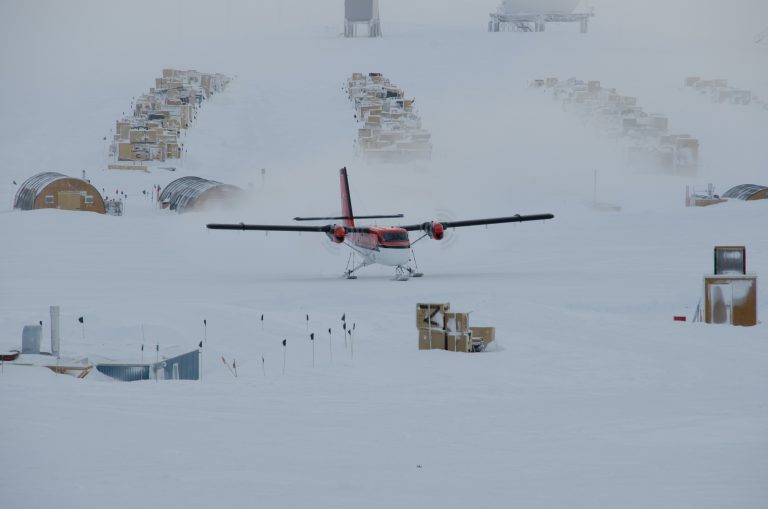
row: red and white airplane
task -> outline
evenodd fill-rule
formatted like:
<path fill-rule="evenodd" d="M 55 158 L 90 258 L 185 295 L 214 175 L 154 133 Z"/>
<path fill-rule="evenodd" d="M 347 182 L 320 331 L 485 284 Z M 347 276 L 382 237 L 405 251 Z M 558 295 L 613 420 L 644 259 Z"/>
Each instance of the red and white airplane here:
<path fill-rule="evenodd" d="M 442 222 L 431 221 L 412 225 L 387 227 L 369 226 L 356 226 L 355 219 L 401 218 L 404 214 L 356 216 L 353 214 L 346 168 L 342 168 L 340 172 L 342 215 L 338 217 L 295 217 L 295 221 L 341 221 L 341 223 L 328 224 L 320 226 L 280 225 L 223 224 L 207 224 L 208 229 L 304 232 L 314 232 L 325 233 L 332 242 L 339 244 L 343 243 L 352 249 L 349 261 L 344 276 L 348 279 L 356 279 L 355 272 L 365 266 L 376 264 L 395 267 L 397 280 L 406 280 L 410 277 L 418 277 L 422 276 L 417 267 L 411 267 L 412 245 L 426 237 L 442 241 L 446 229 L 461 227 L 552 219 L 554 214 L 519 215 L 473 220 Z M 409 237 L 410 230 L 424 233 L 412 243 Z M 360 255 L 361 263 L 354 264 L 354 254 Z"/>

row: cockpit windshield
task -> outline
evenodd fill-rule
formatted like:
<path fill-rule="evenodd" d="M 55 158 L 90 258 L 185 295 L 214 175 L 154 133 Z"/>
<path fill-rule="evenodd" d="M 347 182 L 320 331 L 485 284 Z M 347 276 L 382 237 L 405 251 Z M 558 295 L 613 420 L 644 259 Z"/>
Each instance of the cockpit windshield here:
<path fill-rule="evenodd" d="M 382 233 L 382 242 L 405 242 L 409 241 L 407 232 L 401 232 L 386 232 Z"/>

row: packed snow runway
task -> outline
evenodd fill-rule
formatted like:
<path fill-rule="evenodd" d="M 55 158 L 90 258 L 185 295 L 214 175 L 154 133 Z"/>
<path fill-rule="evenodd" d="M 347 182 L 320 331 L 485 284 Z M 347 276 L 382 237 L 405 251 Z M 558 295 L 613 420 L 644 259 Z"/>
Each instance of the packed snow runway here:
<path fill-rule="evenodd" d="M 0 375 L 0 507 L 179 507 L 490 507 L 761 508 L 768 499 L 768 328 L 691 324 L 715 245 L 746 245 L 748 270 L 758 274 L 758 318 L 768 316 L 767 200 L 684 208 L 685 185 L 715 184 L 720 193 L 740 183 L 766 184 L 768 111 L 710 103 L 682 87 L 687 75 L 725 76 L 768 98 L 767 49 L 748 38 L 694 44 L 688 39 L 652 40 L 608 27 L 609 14 L 595 18 L 586 37 L 566 28 L 536 34 L 483 32 L 489 6 L 481 8 L 476 24 L 465 19 L 447 27 L 384 21 L 384 38 L 346 40 L 321 24 L 306 33 L 262 35 L 234 31 L 207 46 L 198 40 L 180 50 L 149 54 L 130 69 L 81 57 L 69 68 L 61 61 L 74 46 L 94 58 L 104 49 L 75 44 L 32 55 L 48 63 L 58 85 L 55 94 L 35 78 L 46 73 L 2 49 L 3 64 L 28 80 L 0 80 L 7 113 L 0 118 L 0 233 L 0 352 L 20 347 L 22 326 L 45 321 L 43 349 L 47 348 L 48 305 L 62 306 L 62 357 L 88 357 L 91 362 L 137 362 L 202 348 L 202 380 L 118 383 L 95 371 L 82 380 L 34 367 L 5 364 Z M 414 246 L 422 278 L 396 283 L 390 267 L 368 267 L 352 282 L 341 277 L 349 252 L 321 235 L 206 230 L 211 222 L 288 224 L 294 216 L 339 214 L 338 169 L 346 165 L 356 214 L 406 214 L 402 224 L 552 212 L 555 220 L 455 230 L 444 241 L 422 240 Z M 109 129 L 161 69 L 170 65 L 237 76 L 227 89 L 206 102 L 184 142 L 188 152 L 175 171 L 106 172 Z M 637 96 L 648 109 L 668 113 L 672 125 L 701 139 L 699 174 L 672 175 L 656 169 L 628 167 L 626 149 L 527 84 L 546 76 L 593 78 Z M 352 72 L 384 72 L 414 97 L 434 146 L 432 161 L 402 165 L 369 165 L 354 155 L 355 118 L 342 86 Z M 17 183 L 40 171 L 59 171 L 79 177 L 82 171 L 103 194 L 127 193 L 124 217 L 54 210 L 11 210 Z M 450 302 L 455 309 L 471 311 L 471 324 L 496 326 L 496 342 L 482 355 L 417 350 L 416 302 Z M 158 208 L 141 193 L 187 174 L 213 179 L 246 189 L 250 199 L 243 208 L 179 214 Z M 594 171 L 598 171 L 598 199 L 622 207 L 617 213 L 593 209 Z M 343 334 L 341 316 L 356 327 L 353 336 Z M 221 361 L 237 362 L 237 378 Z M 22 27 L 31 15 L 16 13 Z"/>

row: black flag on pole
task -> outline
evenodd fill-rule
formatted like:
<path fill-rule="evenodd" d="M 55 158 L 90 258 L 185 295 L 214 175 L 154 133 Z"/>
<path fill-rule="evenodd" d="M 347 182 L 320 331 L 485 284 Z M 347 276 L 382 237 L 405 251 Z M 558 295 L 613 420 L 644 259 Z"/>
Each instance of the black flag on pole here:
<path fill-rule="evenodd" d="M 346 316 L 345 313 L 344 313 L 341 318 L 342 321 L 345 321 Z"/>
<path fill-rule="evenodd" d="M 199 346 L 199 348 L 203 348 L 203 343 L 204 342 L 200 341 Z"/>
<path fill-rule="evenodd" d="M 310 340 L 313 341 L 314 339 L 314 333 L 311 333 L 310 336 Z"/>
<path fill-rule="evenodd" d="M 285 348 L 287 340 L 285 338 L 282 342 L 282 344 Z"/>
<path fill-rule="evenodd" d="M 84 317 L 82 316 L 78 318 L 78 322 L 82 324 L 84 323 Z"/>

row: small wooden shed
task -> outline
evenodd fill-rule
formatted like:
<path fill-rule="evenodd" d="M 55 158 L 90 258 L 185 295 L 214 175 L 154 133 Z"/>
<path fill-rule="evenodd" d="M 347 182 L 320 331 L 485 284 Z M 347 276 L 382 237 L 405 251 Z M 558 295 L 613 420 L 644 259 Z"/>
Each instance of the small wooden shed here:
<path fill-rule="evenodd" d="M 79 210 L 105 213 L 105 206 L 104 201 L 97 189 L 88 182 L 84 180 L 53 172 L 44 172 L 31 177 L 21 184 L 14 198 L 14 209 L 26 210 L 43 209 L 49 208 L 68 210 Z"/>

